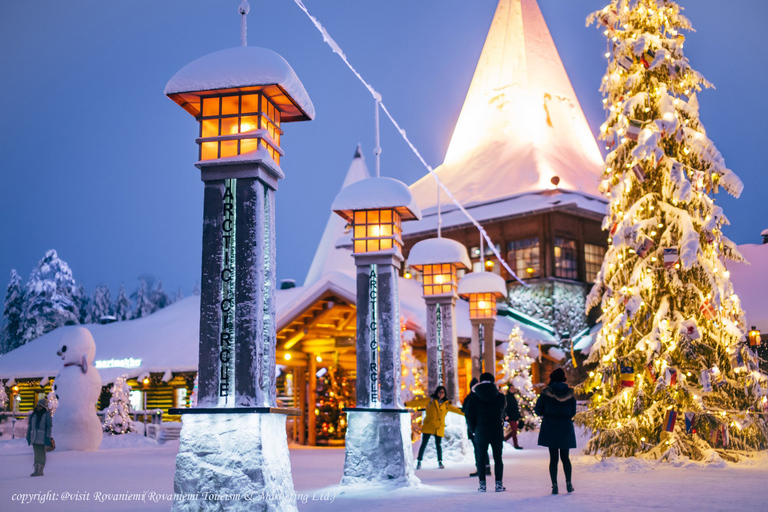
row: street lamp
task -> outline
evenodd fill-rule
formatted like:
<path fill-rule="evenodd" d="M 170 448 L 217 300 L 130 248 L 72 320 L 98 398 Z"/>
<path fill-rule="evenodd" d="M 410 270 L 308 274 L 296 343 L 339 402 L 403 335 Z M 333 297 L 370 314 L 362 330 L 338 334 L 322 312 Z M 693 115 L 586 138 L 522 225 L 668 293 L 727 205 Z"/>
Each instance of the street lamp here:
<path fill-rule="evenodd" d="M 503 278 L 496 274 L 488 272 L 477 272 L 464 275 L 459 283 L 458 290 L 459 296 L 470 301 L 470 318 L 472 325 L 472 335 L 470 349 L 472 360 L 472 376 L 478 379 L 482 371 L 480 361 L 481 356 L 480 345 L 480 332 L 481 326 L 483 331 L 483 345 L 482 358 L 485 372 L 495 374 L 495 343 L 493 332 L 497 310 L 496 301 L 507 296 L 506 283 Z"/>

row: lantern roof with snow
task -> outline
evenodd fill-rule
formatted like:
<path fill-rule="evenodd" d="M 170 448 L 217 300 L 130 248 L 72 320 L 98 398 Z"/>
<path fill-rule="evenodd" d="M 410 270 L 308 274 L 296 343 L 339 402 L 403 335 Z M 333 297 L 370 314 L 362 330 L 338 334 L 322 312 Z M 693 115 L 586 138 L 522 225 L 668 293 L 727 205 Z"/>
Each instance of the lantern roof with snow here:
<path fill-rule="evenodd" d="M 494 294 L 497 298 L 506 297 L 507 293 L 505 280 L 500 276 L 491 272 L 474 272 L 465 275 L 459 282 L 458 289 L 458 293 L 462 298 L 466 298 L 471 294 L 481 294 L 490 293 Z"/>
<path fill-rule="evenodd" d="M 303 85 L 292 68 L 283 57 L 271 50 L 264 48 L 243 46 L 223 50 L 206 55 L 193 61 L 185 66 L 174 75 L 166 85 L 165 94 L 197 118 L 201 111 L 201 96 L 220 93 L 262 90 L 272 99 L 281 113 L 282 122 L 312 120 L 315 116 L 315 109 Z"/>
<path fill-rule="evenodd" d="M 352 211 L 383 209 L 391 209 L 396 211 L 404 221 L 409 220 L 417 220 L 421 218 L 421 213 L 408 187 L 400 181 L 392 178 L 384 177 L 374 177 L 358 181 L 342 189 L 333 201 L 332 210 L 349 221 L 353 220 Z"/>
<path fill-rule="evenodd" d="M 471 268 L 471 264 L 466 247 L 462 244 L 454 240 L 445 238 L 430 238 L 418 242 L 411 248 L 408 259 L 408 265 L 417 269 L 425 265 L 444 264 L 450 263 L 456 265 L 460 268 Z"/>

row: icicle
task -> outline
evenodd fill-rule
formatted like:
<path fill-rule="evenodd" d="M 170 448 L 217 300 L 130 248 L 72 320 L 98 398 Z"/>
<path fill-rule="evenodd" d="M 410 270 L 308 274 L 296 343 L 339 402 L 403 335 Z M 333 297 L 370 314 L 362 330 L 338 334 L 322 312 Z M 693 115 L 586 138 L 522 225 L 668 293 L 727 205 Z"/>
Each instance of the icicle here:
<path fill-rule="evenodd" d="M 247 14 L 249 13 L 250 7 L 247 0 L 242 0 L 238 9 L 238 11 L 241 15 L 241 35 L 240 33 L 241 41 L 241 46 L 247 46 Z"/>

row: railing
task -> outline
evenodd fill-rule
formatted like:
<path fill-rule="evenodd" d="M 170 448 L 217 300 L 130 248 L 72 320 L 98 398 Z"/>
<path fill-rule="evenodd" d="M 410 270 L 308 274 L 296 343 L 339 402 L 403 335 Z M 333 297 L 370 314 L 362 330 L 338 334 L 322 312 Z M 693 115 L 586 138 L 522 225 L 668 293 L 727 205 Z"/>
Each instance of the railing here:
<path fill-rule="evenodd" d="M 26 421 L 31 413 L 31 411 L 27 412 L 0 412 L 0 418 L 10 418 L 11 428 L 11 439 L 15 439 L 16 435 L 16 422 L 20 420 L 21 421 Z M 0 430 L 5 430 L 3 426 L 0 425 Z"/>

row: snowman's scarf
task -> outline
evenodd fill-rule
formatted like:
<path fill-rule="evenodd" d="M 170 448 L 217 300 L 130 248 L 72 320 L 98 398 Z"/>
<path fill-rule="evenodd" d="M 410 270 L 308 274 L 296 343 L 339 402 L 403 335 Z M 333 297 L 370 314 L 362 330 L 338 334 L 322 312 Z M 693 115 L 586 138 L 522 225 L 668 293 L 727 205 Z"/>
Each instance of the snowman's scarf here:
<path fill-rule="evenodd" d="M 64 367 L 74 366 L 78 366 L 80 367 L 83 374 L 87 373 L 88 367 L 87 360 L 85 356 L 83 356 L 81 362 L 69 362 L 64 364 Z"/>

